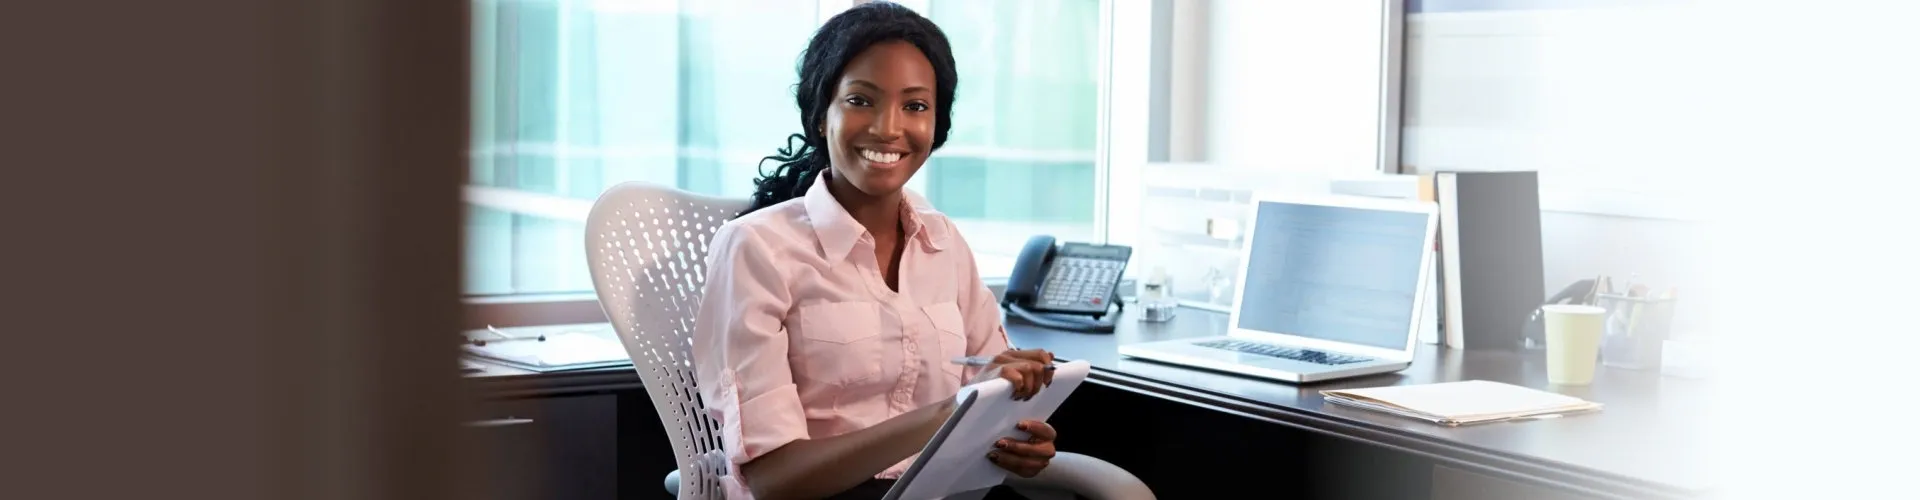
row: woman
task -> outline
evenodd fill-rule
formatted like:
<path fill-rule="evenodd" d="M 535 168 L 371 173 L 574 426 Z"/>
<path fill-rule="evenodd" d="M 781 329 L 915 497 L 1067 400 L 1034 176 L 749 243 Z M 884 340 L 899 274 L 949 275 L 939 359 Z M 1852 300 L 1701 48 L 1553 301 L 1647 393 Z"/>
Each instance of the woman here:
<path fill-rule="evenodd" d="M 1050 380 L 1051 353 L 1009 350 L 995 300 L 979 279 L 972 252 L 948 219 L 903 187 L 947 138 L 957 78 L 947 39 L 934 23 L 897 4 L 864 3 L 832 18 L 817 31 L 803 55 L 796 95 L 804 129 L 790 138 L 801 143 L 770 158 L 782 164 L 759 180 L 751 209 L 719 228 L 710 245 L 706 287 L 694 327 L 693 357 L 703 398 L 721 424 L 722 443 L 730 458 L 729 498 L 880 497 L 951 412 L 957 390 L 968 381 L 997 376 L 1014 383 L 1017 398 L 1029 398 Z M 1054 429 L 1042 421 L 1026 421 L 997 441 L 986 459 L 1024 478 L 1037 474 L 1054 454 Z M 983 369 L 958 366 L 953 357 L 993 354 L 995 363 Z"/>

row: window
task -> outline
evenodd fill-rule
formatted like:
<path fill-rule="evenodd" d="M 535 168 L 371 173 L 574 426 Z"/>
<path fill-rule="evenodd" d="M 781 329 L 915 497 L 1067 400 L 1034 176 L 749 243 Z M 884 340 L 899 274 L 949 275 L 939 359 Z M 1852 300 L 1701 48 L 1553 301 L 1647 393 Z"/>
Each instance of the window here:
<path fill-rule="evenodd" d="M 758 159 L 770 153 L 799 121 L 790 94 L 794 58 L 815 27 L 815 0 L 733 2 L 522 0 L 485 0 L 475 3 L 475 119 L 469 199 L 466 292 L 477 295 L 591 291 L 584 250 L 584 218 L 592 201 L 607 187 L 624 181 L 649 181 L 703 193 L 745 197 L 750 193 Z M 764 47 L 796 47 L 788 51 L 770 51 Z"/>
<path fill-rule="evenodd" d="M 476 0 L 474 6 L 474 118 L 466 259 L 466 292 L 470 295 L 513 295 L 591 291 L 584 249 L 584 218 L 594 199 L 606 188 L 625 181 L 653 182 L 707 194 L 747 197 L 763 157 L 773 153 L 799 125 L 792 98 L 795 60 L 834 2 L 814 0 Z M 939 23 L 953 44 L 961 78 L 951 138 L 909 186 L 956 220 L 979 256 L 984 274 L 1004 274 L 1027 235 L 1044 233 L 1075 240 L 1099 240 L 1095 224 L 1101 0 L 934 0 L 904 3 Z"/>
<path fill-rule="evenodd" d="M 1097 241 L 1100 236 L 1095 225 L 1097 174 L 1100 0 L 929 0 L 918 10 L 941 26 L 952 44 L 960 79 L 950 140 L 916 178 L 931 203 L 954 219 L 976 252 L 983 273 L 1005 275 L 1027 236 L 1046 233 L 1068 241 Z"/>
<path fill-rule="evenodd" d="M 1712 75 L 1700 61 L 1721 56 L 1691 17 L 1700 12 L 1689 2 L 1653 2 L 1642 0 L 1506 0 L 1502 1 L 1407 0 L 1401 171 L 1417 174 L 1439 170 L 1538 170 L 1543 209 L 1648 218 L 1698 219 L 1710 210 L 1706 202 L 1726 164 L 1722 151 L 1701 147 L 1701 131 L 1717 121 L 1698 96 L 1724 93 L 1695 75 Z"/>

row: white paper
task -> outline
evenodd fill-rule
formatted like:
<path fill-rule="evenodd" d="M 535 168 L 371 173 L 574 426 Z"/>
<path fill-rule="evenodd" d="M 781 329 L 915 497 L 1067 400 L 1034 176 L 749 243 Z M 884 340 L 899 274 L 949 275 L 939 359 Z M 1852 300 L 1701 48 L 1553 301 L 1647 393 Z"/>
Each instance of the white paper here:
<path fill-rule="evenodd" d="M 1013 401 L 1011 384 L 1003 379 L 997 378 L 964 387 L 960 393 L 962 402 L 970 393 L 977 399 L 963 412 L 957 411 L 948 420 L 952 427 L 943 440 L 928 443 L 916 461 L 918 472 L 910 477 L 903 477 L 888 497 L 906 500 L 932 499 L 991 487 L 1003 483 L 1010 473 L 986 459 L 994 442 L 1002 438 L 1026 439 L 1030 436 L 1014 427 L 1023 419 L 1046 420 L 1084 380 L 1091 368 L 1085 360 L 1057 364 L 1051 384 L 1026 401 Z"/>
<path fill-rule="evenodd" d="M 626 359 L 627 353 L 617 340 L 593 333 L 567 332 L 549 336 L 546 341 L 525 340 L 495 341 L 483 346 L 469 346 L 468 349 L 478 355 L 534 366 L 549 367 L 588 363 L 615 361 Z"/>

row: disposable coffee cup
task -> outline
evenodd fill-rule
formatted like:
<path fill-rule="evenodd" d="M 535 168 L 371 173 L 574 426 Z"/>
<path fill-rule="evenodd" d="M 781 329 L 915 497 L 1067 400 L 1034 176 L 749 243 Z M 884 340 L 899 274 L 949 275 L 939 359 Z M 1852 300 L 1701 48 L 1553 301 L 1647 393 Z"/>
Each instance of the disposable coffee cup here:
<path fill-rule="evenodd" d="M 1545 347 L 1549 382 L 1558 385 L 1586 385 L 1591 383 L 1596 366 L 1604 328 L 1605 309 L 1597 306 L 1556 304 L 1543 306 Z"/>

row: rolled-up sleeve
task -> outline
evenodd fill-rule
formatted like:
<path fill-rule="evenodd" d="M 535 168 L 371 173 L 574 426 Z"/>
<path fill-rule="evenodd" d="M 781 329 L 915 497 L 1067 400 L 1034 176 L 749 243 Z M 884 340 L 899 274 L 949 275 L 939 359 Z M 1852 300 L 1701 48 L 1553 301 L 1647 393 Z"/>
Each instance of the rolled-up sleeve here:
<path fill-rule="evenodd" d="M 771 248 L 749 227 L 727 224 L 718 230 L 709 245 L 705 286 L 693 327 L 692 356 L 701 395 L 710 413 L 720 424 L 722 442 L 731 463 L 731 482 L 745 484 L 738 467 L 790 442 L 808 438 L 805 416 L 788 361 L 788 339 L 782 320 L 792 301 L 784 276 Z"/>
<path fill-rule="evenodd" d="M 996 355 L 1011 348 L 1006 334 L 998 301 L 982 279 L 973 253 L 969 246 L 956 230 L 949 226 L 953 239 L 959 242 L 956 255 L 965 262 L 965 274 L 958 297 L 967 337 L 967 355 Z M 968 366 L 963 372 L 962 380 L 971 380 L 984 368 Z"/>

